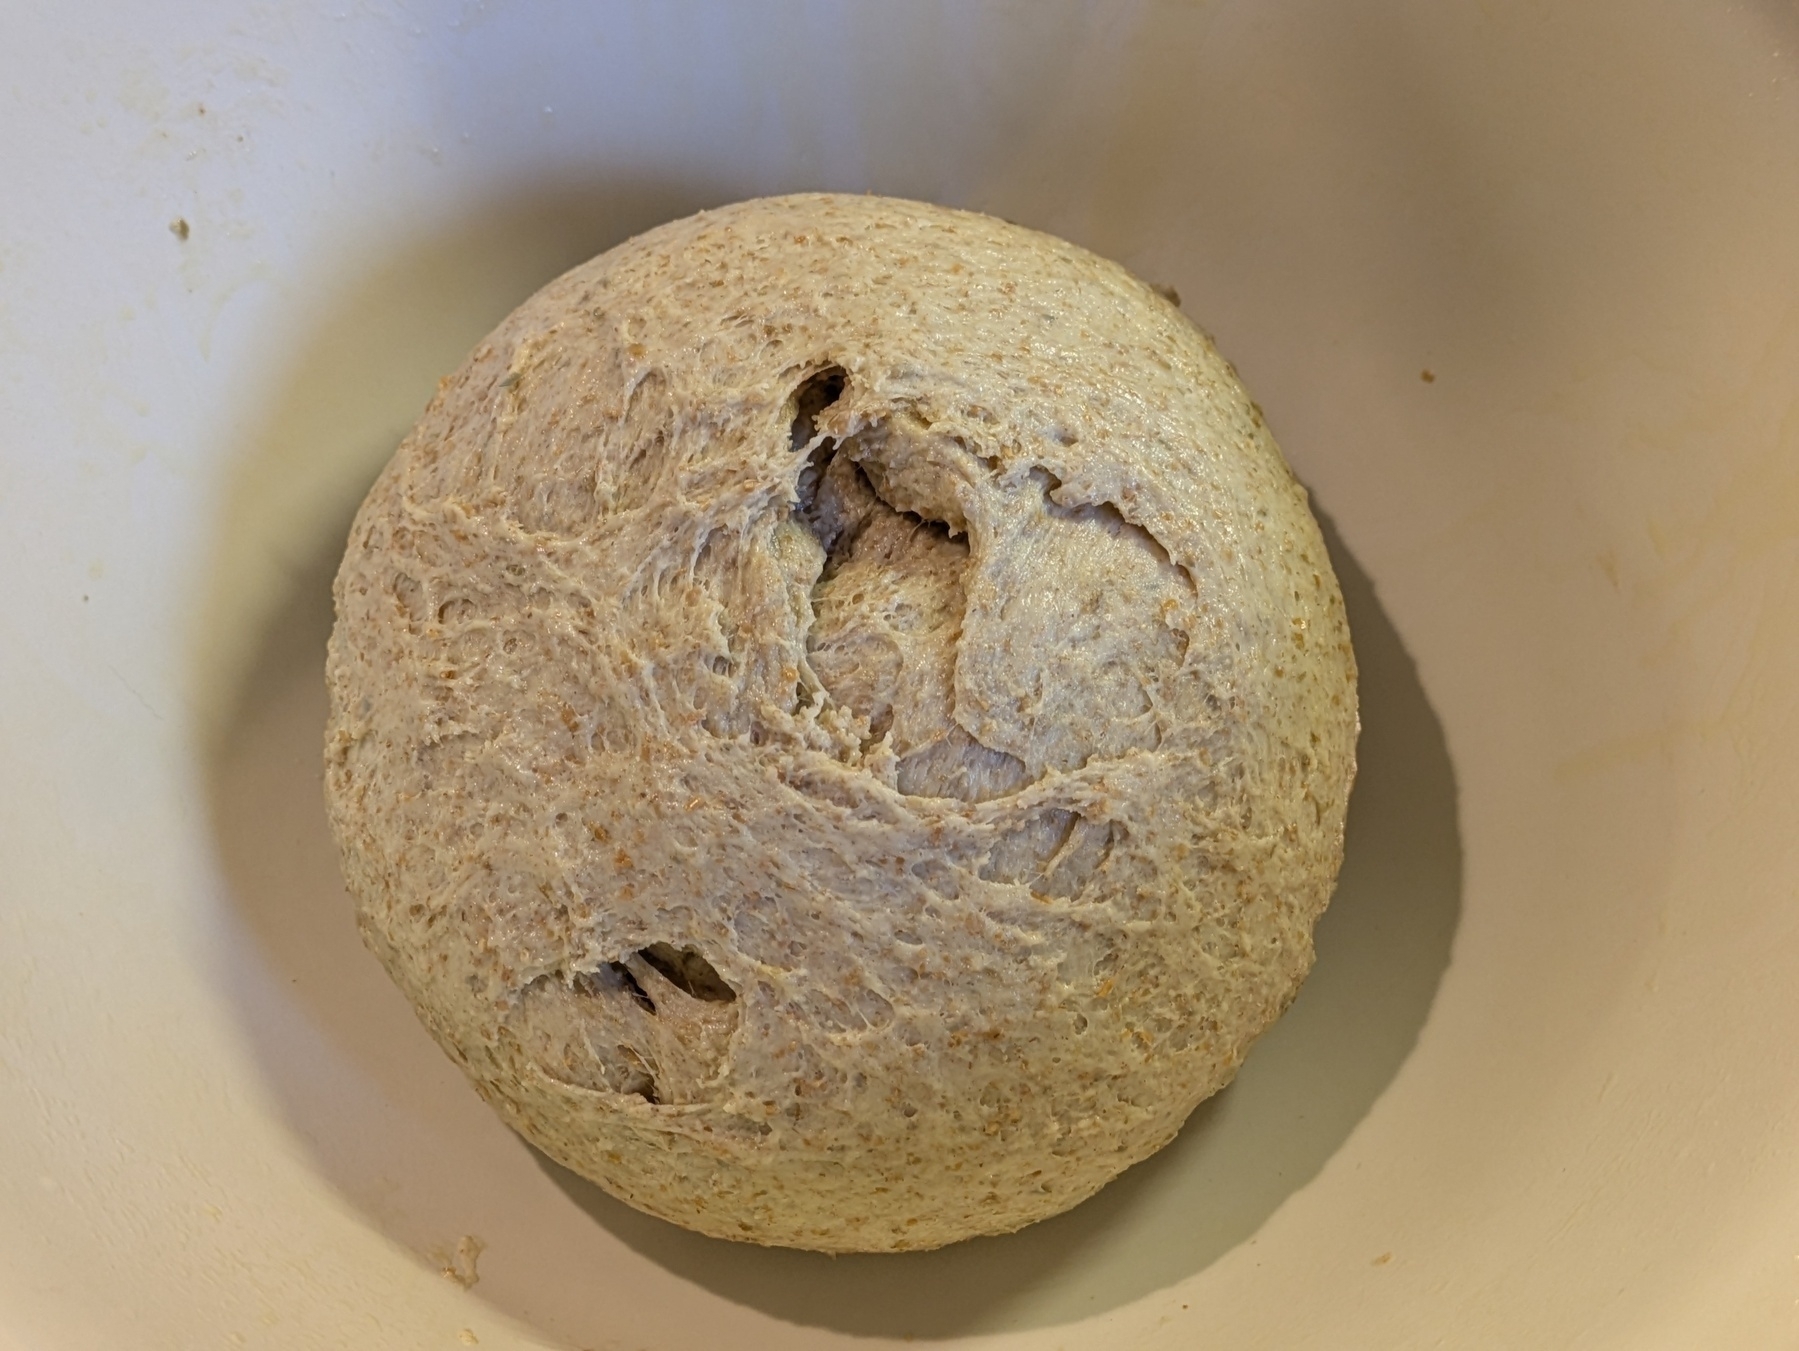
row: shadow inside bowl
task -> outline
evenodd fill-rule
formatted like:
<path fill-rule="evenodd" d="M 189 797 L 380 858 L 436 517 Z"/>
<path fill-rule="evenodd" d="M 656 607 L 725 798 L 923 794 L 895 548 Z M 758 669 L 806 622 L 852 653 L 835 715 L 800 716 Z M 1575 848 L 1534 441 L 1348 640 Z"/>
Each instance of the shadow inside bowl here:
<path fill-rule="evenodd" d="M 369 417 L 361 451 L 339 458 L 335 501 L 287 564 L 257 647 L 220 694 L 223 716 L 206 752 L 212 817 L 229 900 L 219 919 L 218 964 L 279 1107 L 328 1182 L 380 1232 L 440 1268 L 463 1233 L 484 1243 L 475 1297 L 551 1336 L 582 1346 L 618 1334 L 618 1300 L 654 1286 L 675 1302 L 701 1291 L 792 1323 L 858 1335 L 933 1338 L 1062 1323 L 1118 1306 L 1189 1277 L 1253 1234 L 1284 1200 L 1321 1170 L 1397 1073 L 1418 1036 L 1447 963 L 1460 910 L 1461 858 L 1454 775 L 1441 726 L 1374 588 L 1326 520 L 1326 538 L 1342 581 L 1361 670 L 1363 733 L 1338 895 L 1317 930 L 1318 965 L 1290 1011 L 1255 1048 L 1234 1085 L 1196 1111 L 1175 1142 L 1076 1209 L 1018 1233 L 921 1254 L 831 1257 L 707 1240 L 634 1211 L 526 1147 L 492 1116 L 438 1051 L 357 938 L 320 797 L 324 646 L 331 624 L 330 582 L 355 503 L 404 427 Z M 280 445 L 238 483 L 241 492 L 277 493 L 303 410 L 332 398 L 347 363 L 376 386 L 417 355 L 358 309 L 457 284 L 501 241 L 538 238 L 547 276 L 633 230 L 703 203 L 702 194 L 656 190 L 600 211 L 587 201 L 540 202 L 434 243 L 380 286 L 357 288 L 325 325 L 271 414 Z M 227 528 L 220 569 L 256 542 Z M 484 329 L 430 340 L 470 345 Z"/>

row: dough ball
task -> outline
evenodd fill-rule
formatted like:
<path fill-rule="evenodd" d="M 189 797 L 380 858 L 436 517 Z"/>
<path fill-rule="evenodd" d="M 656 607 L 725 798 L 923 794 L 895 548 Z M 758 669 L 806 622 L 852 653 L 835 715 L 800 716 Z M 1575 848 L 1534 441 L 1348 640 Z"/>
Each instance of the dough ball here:
<path fill-rule="evenodd" d="M 810 195 L 747 202 L 655 228 L 554 281 L 508 318 L 444 384 L 360 509 L 338 580 L 329 665 L 328 805 L 364 936 L 445 1050 L 521 1136 L 634 1207 L 711 1235 L 828 1251 L 921 1249 L 1019 1227 L 1072 1206 L 1169 1141 L 1297 992 L 1339 864 L 1357 728 L 1354 663 L 1338 587 L 1305 497 L 1231 368 L 1174 306 L 1119 267 L 1059 240 L 975 214 L 874 197 Z"/>

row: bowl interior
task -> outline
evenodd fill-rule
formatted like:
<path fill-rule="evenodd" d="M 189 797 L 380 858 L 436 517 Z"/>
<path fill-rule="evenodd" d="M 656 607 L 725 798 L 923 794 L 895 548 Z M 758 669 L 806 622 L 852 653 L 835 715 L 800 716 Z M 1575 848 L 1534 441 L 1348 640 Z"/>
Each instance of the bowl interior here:
<path fill-rule="evenodd" d="M 0 1233 L 0 1344 L 824 1347 L 992 1337 L 1016 1347 L 1409 1346 L 1447 1334 L 1492 1345 L 1773 1345 L 1793 1336 L 1799 1051 L 1793 1050 L 1799 606 L 1799 119 L 1789 89 L 1799 29 L 1783 7 L 1234 4 L 995 3 L 700 5 L 322 11 L 278 4 L 227 18 L 192 5 L 102 22 L 82 4 L 23 16 L 4 65 L 19 109 L 0 224 L 0 340 L 14 417 L 0 477 L 0 543 L 20 584 L 0 609 L 6 895 L 0 956 L 0 1182 L 15 1222 Z M 1062 234 L 1169 286 L 1239 367 L 1325 519 L 1363 669 L 1364 736 L 1344 874 L 1301 999 L 1173 1146 L 1063 1218 L 930 1254 L 834 1259 L 706 1241 L 629 1211 L 529 1150 L 481 1105 L 358 944 L 322 814 L 319 751 L 330 578 L 354 506 L 443 373 L 537 284 L 643 227 L 740 196 L 812 188 L 877 191 L 970 206 Z"/>

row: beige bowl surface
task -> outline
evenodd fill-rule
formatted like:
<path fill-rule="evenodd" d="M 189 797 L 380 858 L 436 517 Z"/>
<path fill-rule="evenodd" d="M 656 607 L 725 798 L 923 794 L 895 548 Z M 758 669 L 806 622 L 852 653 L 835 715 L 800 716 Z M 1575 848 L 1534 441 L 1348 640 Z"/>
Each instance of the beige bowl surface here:
<path fill-rule="evenodd" d="M 914 1339 L 1009 1348 L 1799 1347 L 1799 13 L 1787 4 L 1601 0 L 813 3 L 163 3 L 135 10 L 75 0 L 10 14 L 0 52 L 0 574 L 0 1347 L 877 1348 Z M 1366 735 L 1341 893 L 1319 932 L 1319 967 L 1290 1014 L 1173 1146 L 1076 1211 L 1017 1235 L 908 1257 L 834 1259 L 709 1242 L 631 1212 L 532 1153 L 475 1098 L 356 941 L 318 793 L 328 581 L 353 506 L 443 373 L 509 308 L 554 273 L 659 220 L 744 196 L 812 188 L 883 191 L 978 208 L 1062 234 L 1171 286 L 1238 365 L 1327 521 L 1363 663 Z"/>

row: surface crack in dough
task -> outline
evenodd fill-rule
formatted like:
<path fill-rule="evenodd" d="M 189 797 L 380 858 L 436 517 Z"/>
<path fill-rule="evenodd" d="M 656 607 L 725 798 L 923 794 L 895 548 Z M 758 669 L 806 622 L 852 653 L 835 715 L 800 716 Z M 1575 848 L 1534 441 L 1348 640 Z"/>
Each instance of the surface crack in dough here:
<path fill-rule="evenodd" d="M 1032 470 L 1029 490 L 1016 493 L 996 526 L 991 558 L 971 587 L 956 686 L 957 708 L 980 741 L 1016 756 L 1033 775 L 1080 770 L 1091 762 L 1161 747 L 1169 705 L 1184 702 L 1174 683 L 1183 680 L 1196 602 L 1193 581 L 1149 530 L 1132 523 L 1111 502 L 1063 503 L 1059 482 L 1046 471 Z"/>
<path fill-rule="evenodd" d="M 1115 822 L 1093 820 L 1077 812 L 1051 808 L 1031 817 L 1020 827 L 1001 836 L 988 853 L 978 872 L 982 880 L 1025 884 L 1034 896 L 1066 900 L 1080 897 L 1110 856 L 1121 829 Z"/>
<path fill-rule="evenodd" d="M 799 482 L 798 512 L 823 552 L 822 567 L 809 595 L 814 617 L 806 639 L 808 661 L 825 692 L 860 721 L 864 754 L 882 742 L 896 759 L 895 785 L 904 794 L 979 802 L 1014 793 L 1030 781 L 1018 758 L 982 745 L 954 720 L 955 674 L 970 560 L 969 540 L 952 535 L 949 524 L 892 506 L 864 468 L 860 432 L 842 440 L 799 436 L 812 425 L 803 414 L 796 418 L 794 438 L 810 455 Z M 808 384 L 798 397 L 802 410 L 807 407 Z"/>
<path fill-rule="evenodd" d="M 589 972 L 547 974 L 526 985 L 505 1025 L 525 1058 L 554 1079 L 589 1090 L 640 1097 L 652 1105 L 676 1105 L 702 1100 L 726 1066 L 731 1039 L 739 1024 L 735 992 L 696 949 L 659 941 Z"/>
<path fill-rule="evenodd" d="M 709 1002 L 733 1002 L 737 996 L 735 991 L 697 950 L 691 946 L 677 949 L 673 944 L 658 942 L 639 950 L 638 955 L 684 994 L 692 998 Z"/>

